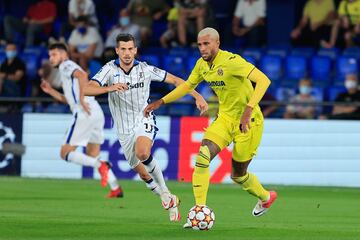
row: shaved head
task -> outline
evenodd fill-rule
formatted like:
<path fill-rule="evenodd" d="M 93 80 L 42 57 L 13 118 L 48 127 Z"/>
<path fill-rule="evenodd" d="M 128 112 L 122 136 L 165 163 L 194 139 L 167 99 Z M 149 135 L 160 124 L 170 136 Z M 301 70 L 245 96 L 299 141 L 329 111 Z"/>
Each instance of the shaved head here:
<path fill-rule="evenodd" d="M 198 38 L 201 37 L 208 35 L 214 40 L 219 41 L 219 35 L 218 31 L 213 28 L 208 27 L 203 29 L 198 33 Z"/>

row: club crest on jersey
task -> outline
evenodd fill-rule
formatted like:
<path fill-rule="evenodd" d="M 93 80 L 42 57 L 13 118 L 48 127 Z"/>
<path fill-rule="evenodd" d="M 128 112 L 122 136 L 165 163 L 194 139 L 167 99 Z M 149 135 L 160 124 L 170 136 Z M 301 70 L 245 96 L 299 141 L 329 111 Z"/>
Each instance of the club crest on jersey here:
<path fill-rule="evenodd" d="M 220 68 L 217 70 L 217 74 L 220 76 L 223 76 L 224 72 L 223 72 L 222 68 Z"/>
<path fill-rule="evenodd" d="M 128 81 L 127 84 L 129 89 L 143 88 L 144 86 L 144 82 L 134 83 L 136 84 L 130 84 Z"/>
<path fill-rule="evenodd" d="M 139 78 L 144 78 L 144 73 L 142 72 L 139 73 Z"/>

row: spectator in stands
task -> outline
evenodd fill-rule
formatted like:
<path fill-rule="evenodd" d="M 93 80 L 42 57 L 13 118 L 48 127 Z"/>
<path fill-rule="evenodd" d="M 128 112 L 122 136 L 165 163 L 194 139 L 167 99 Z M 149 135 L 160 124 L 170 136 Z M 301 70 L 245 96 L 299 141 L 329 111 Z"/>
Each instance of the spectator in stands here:
<path fill-rule="evenodd" d="M 14 31 L 21 33 L 26 35 L 26 46 L 31 46 L 35 44 L 35 39 L 40 33 L 50 34 L 52 29 L 52 24 L 56 18 L 57 10 L 55 3 L 49 0 L 41 0 L 30 6 L 25 17 L 22 20 L 12 16 L 5 16 L 4 21 L 4 29 L 5 37 L 7 41 L 14 41 Z"/>
<path fill-rule="evenodd" d="M 264 118 L 265 117 L 271 117 L 271 115 L 280 107 L 277 104 L 265 105 L 264 106 L 263 102 L 268 101 L 275 102 L 277 101 L 275 97 L 267 91 L 261 100 L 260 105 L 261 110 L 262 110 Z"/>
<path fill-rule="evenodd" d="M 346 76 L 345 82 L 345 86 L 347 90 L 347 91 L 339 94 L 335 101 L 337 102 L 348 103 L 350 104 L 342 105 L 334 105 L 333 109 L 331 114 L 324 116 L 319 117 L 323 119 L 343 119 L 356 120 L 360 120 L 360 107 L 352 105 L 352 103 L 360 103 L 360 92 L 358 88 L 358 80 L 357 75 L 353 74 L 350 74 Z"/>
<path fill-rule="evenodd" d="M 337 21 L 333 26 L 330 39 L 329 41 L 322 41 L 322 46 L 327 48 L 331 48 L 335 46 L 337 39 L 341 43 L 337 45 L 343 45 L 342 42 L 344 42 L 346 47 L 350 47 L 355 44 L 359 44 L 360 32 L 360 0 L 342 0 L 340 4 L 338 9 L 338 13 L 339 17 Z M 340 39 L 337 38 L 340 37 Z"/>
<path fill-rule="evenodd" d="M 284 118 L 289 119 L 293 118 L 300 119 L 313 119 L 315 116 L 316 110 L 316 106 L 306 105 L 306 103 L 313 103 L 317 101 L 315 97 L 311 95 L 312 89 L 312 84 L 310 79 L 302 79 L 299 83 L 299 94 L 295 95 L 289 102 L 296 103 L 298 104 L 292 104 L 287 106 L 286 111 L 284 115 Z M 305 105 L 301 105 L 302 102 Z"/>
<path fill-rule="evenodd" d="M 17 57 L 17 47 L 14 43 L 10 42 L 6 44 L 6 57 L 5 61 L 1 64 L 0 69 L 0 96 L 7 97 L 19 97 L 25 95 L 26 83 L 26 67 L 24 63 L 21 59 Z"/>
<path fill-rule="evenodd" d="M 197 33 L 205 27 L 205 16 L 207 9 L 207 0 L 181 0 L 177 2 L 179 2 L 180 6 L 178 14 L 179 14 L 178 19 L 178 33 L 179 43 L 184 46 L 188 45 L 187 38 L 187 29 L 189 25 L 188 23 L 191 19 L 196 21 Z"/>
<path fill-rule="evenodd" d="M 334 22 L 336 18 L 335 6 L 333 0 L 308 0 L 305 5 L 303 11 L 303 15 L 298 25 L 291 33 L 291 38 L 294 45 L 299 46 L 319 47 L 321 40 L 330 38 L 331 27 Z"/>
<path fill-rule="evenodd" d="M 232 26 L 232 31 L 235 36 L 244 38 L 246 42 L 246 46 L 251 47 L 258 47 L 264 44 L 266 39 L 265 19 L 266 15 L 266 0 L 238 0 L 236 8 L 234 14 Z"/>
<path fill-rule="evenodd" d="M 119 34 L 123 33 L 127 33 L 130 34 L 135 37 L 137 47 L 140 48 L 141 38 L 140 28 L 139 25 L 132 23 L 130 17 L 129 13 L 126 9 L 122 9 L 119 13 L 119 20 L 118 24 L 113 27 L 108 36 L 106 40 L 105 47 L 107 48 L 112 47 L 110 48 L 115 48 L 116 46 L 116 38 Z"/>
<path fill-rule="evenodd" d="M 145 44 L 152 33 L 152 28 L 153 22 L 160 19 L 167 14 L 168 10 L 170 9 L 168 5 L 165 0 L 130 0 L 127 6 L 127 10 L 129 11 L 131 18 L 132 23 L 139 25 L 141 29 L 141 41 Z"/>
<path fill-rule="evenodd" d="M 88 62 L 94 58 L 100 59 L 102 55 L 103 49 L 103 42 L 99 32 L 96 27 L 90 26 L 89 27 L 87 17 L 83 16 L 79 16 L 76 21 L 76 29 L 73 30 L 71 34 L 68 42 L 71 56 L 71 59 L 77 62 L 84 69 L 88 69 Z"/>
<path fill-rule="evenodd" d="M 178 20 L 178 16 L 179 8 L 180 6 L 178 2 L 174 2 L 174 7 L 170 9 L 170 10 L 167 17 L 168 24 L 167 25 L 167 29 L 162 35 L 160 38 L 160 43 L 163 48 L 168 48 L 170 43 L 172 47 L 176 47 L 178 45 L 176 41 L 178 37 L 177 34 Z"/>
<path fill-rule="evenodd" d="M 76 20 L 78 17 L 83 16 L 87 17 L 88 21 L 89 21 L 89 25 L 93 26 L 98 27 L 98 19 L 96 15 L 96 10 L 94 2 L 91 0 L 70 0 L 68 6 L 68 21 L 64 22 L 61 28 L 60 37 L 60 41 L 65 42 L 65 38 L 67 34 L 71 32 L 76 26 Z"/>

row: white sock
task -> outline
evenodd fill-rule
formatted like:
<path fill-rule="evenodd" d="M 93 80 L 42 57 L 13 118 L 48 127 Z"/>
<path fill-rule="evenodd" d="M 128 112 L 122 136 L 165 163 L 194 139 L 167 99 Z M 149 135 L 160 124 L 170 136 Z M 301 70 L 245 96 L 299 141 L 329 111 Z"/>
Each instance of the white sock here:
<path fill-rule="evenodd" d="M 88 166 L 96 168 L 100 167 L 101 163 L 100 162 L 97 158 L 91 157 L 85 154 L 80 152 L 73 151 L 69 153 L 68 153 L 66 157 L 66 160 L 83 166 Z"/>
<path fill-rule="evenodd" d="M 145 161 L 143 163 L 145 167 L 145 168 L 154 180 L 160 186 L 162 194 L 164 192 L 169 192 L 169 190 L 166 185 L 163 175 L 163 174 L 160 167 L 155 159 L 154 160 L 151 154 L 150 157 Z"/>
<path fill-rule="evenodd" d="M 151 178 L 152 179 L 150 179 L 146 181 L 145 180 L 146 186 L 149 189 L 155 194 L 159 196 L 161 196 L 162 192 L 158 184 Z"/>
<path fill-rule="evenodd" d="M 112 170 L 110 169 L 109 168 L 108 175 L 108 183 L 112 191 L 113 190 L 114 190 L 118 188 L 119 186 L 117 182 L 117 180 Z"/>

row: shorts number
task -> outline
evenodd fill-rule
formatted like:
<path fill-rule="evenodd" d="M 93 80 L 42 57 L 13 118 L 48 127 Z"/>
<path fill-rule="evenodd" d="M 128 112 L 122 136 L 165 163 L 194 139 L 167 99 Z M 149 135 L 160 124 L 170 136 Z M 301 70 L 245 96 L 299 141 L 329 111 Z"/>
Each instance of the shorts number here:
<path fill-rule="evenodd" d="M 153 131 L 153 125 L 146 123 L 144 123 L 145 127 L 145 132 L 150 133 Z"/>

